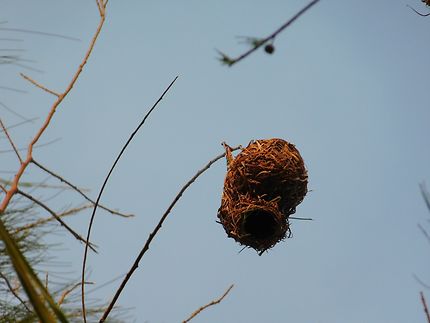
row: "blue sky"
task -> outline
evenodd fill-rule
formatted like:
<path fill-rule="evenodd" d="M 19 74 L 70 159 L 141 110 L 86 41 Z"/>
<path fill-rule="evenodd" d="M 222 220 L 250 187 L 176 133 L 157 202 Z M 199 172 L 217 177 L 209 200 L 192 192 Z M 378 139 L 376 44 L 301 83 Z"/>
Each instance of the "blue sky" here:
<path fill-rule="evenodd" d="M 245 145 L 252 139 L 279 137 L 294 143 L 302 154 L 309 172 L 309 192 L 295 215 L 314 218 L 314 222 L 292 222 L 293 237 L 260 257 L 252 250 L 243 250 L 215 223 L 225 174 L 225 162 L 218 162 L 189 189 L 172 212 L 119 301 L 122 306 L 129 308 L 136 322 L 173 322 L 183 320 L 195 309 L 223 293 L 232 282 L 236 286 L 221 304 L 202 313 L 196 322 L 306 322 L 329 323 L 357 322 L 393 323 L 426 321 L 419 299 L 420 285 L 411 277 L 415 273 L 428 282 L 429 247 L 416 225 L 430 218 L 417 184 L 430 180 L 430 154 L 425 143 L 430 136 L 428 98 L 430 20 L 414 14 L 406 5 L 426 11 L 421 1 L 351 1 L 322 0 L 276 39 L 274 55 L 258 52 L 229 69 L 217 62 L 216 48 L 236 57 L 248 47 L 237 43 L 237 36 L 267 36 L 307 3 L 303 1 L 182 1 L 109 1 L 107 20 L 94 52 L 77 85 L 63 103 L 41 142 L 62 138 L 56 143 L 36 150 L 35 158 L 80 186 L 91 189 L 94 197 L 117 153 L 144 114 L 176 75 L 180 77 L 126 152 L 112 176 L 102 201 L 108 205 L 137 215 L 133 220 L 122 220 L 98 211 L 92 238 L 100 247 L 100 255 L 90 255 L 91 280 L 99 285 L 127 271 L 155 224 L 182 185 L 208 161 L 223 151 L 220 142 Z M 96 6 L 90 1 L 0 1 L 0 37 L 14 37 L 23 40 L 13 44 L 37 71 L 18 66 L 1 66 L 0 85 L 25 90 L 26 94 L 0 90 L 1 101 L 24 116 L 42 118 L 11 133 L 19 146 L 26 146 L 54 100 L 17 76 L 22 71 L 50 88 L 63 90 L 81 59 L 98 22 Z M 64 240 L 65 248 L 54 255 L 70 264 L 71 276 L 78 277 L 82 254 L 81 247 L 62 230 L 53 240 Z M 77 38 L 81 41 L 1 30 L 5 27 L 52 32 Z M 57 208 L 81 201 L 72 193 L 64 193 L 50 203 Z M 13 155 L 2 153 L 1 170 L 14 170 L 18 167 Z M 89 214 L 84 213 L 68 222 L 81 232 L 85 232 Z M 100 299 L 109 300 L 119 281 L 91 294 Z M 1 108 L 2 119 L 9 124 L 21 121 L 18 117 Z M 24 179 L 39 180 L 46 176 L 32 168 Z M 0 140 L 1 149 L 8 149 L 6 140 Z"/>

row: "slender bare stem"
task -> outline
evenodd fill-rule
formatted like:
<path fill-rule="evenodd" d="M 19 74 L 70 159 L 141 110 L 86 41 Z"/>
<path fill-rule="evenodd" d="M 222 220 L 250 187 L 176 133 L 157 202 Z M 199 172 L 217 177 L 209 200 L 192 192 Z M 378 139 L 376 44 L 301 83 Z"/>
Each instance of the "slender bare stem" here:
<path fill-rule="evenodd" d="M 413 274 L 414 279 L 420 284 L 427 289 L 430 289 L 430 285 L 428 284 L 427 284 L 420 279 L 416 274 Z"/>
<path fill-rule="evenodd" d="M 91 243 L 87 243 L 87 241 L 85 240 L 77 233 L 63 221 L 59 215 L 58 215 L 51 209 L 43 203 L 29 194 L 26 193 L 18 189 L 17 193 L 25 197 L 30 200 L 44 209 L 54 217 L 64 228 L 68 231 L 78 240 L 82 242 L 92 250 L 95 252 L 97 252 L 96 250 Z"/>
<path fill-rule="evenodd" d="M 182 322 L 185 323 L 186 323 L 190 321 L 195 317 L 201 312 L 207 308 L 214 305 L 218 304 L 224 299 L 234 286 L 233 283 L 224 293 L 221 297 L 217 299 L 212 301 L 205 305 L 201 307 L 191 314 L 187 319 Z"/>
<path fill-rule="evenodd" d="M 262 39 L 250 49 L 241 55 L 236 58 L 232 59 L 225 55 L 221 53 L 224 59 L 223 60 L 229 67 L 237 63 L 251 54 L 262 46 L 274 39 L 275 37 L 289 26 L 303 14 L 318 2 L 320 0 L 313 0 L 290 19 L 286 22 L 270 35 Z"/>
<path fill-rule="evenodd" d="M 57 97 L 60 97 L 60 94 L 54 91 L 47 88 L 34 80 L 28 76 L 22 73 L 20 73 L 21 77 L 28 81 L 37 87 L 48 93 L 49 93 Z"/>
<path fill-rule="evenodd" d="M 32 155 L 34 147 L 49 125 L 57 109 L 64 99 L 72 89 L 80 75 L 90 56 L 105 21 L 104 8 L 100 15 L 100 19 L 99 24 L 81 63 L 64 92 L 58 95 L 57 100 L 53 104 L 44 122 L 31 141 L 28 146 L 26 159 L 21 164 L 15 176 L 11 186 L 0 204 L 0 214 L 4 213 L 12 198 L 18 191 L 19 182 L 24 172 L 32 160 L 33 156 Z"/>
<path fill-rule="evenodd" d="M 409 5 L 406 6 L 408 7 L 412 10 L 417 14 L 423 17 L 426 17 L 430 15 L 430 13 L 425 14 L 421 13 Z"/>
<path fill-rule="evenodd" d="M 289 219 L 298 220 L 313 221 L 313 218 L 306 218 L 298 217 L 290 216 L 288 217 Z"/>
<path fill-rule="evenodd" d="M 48 217 L 39 219 L 38 220 L 20 227 L 14 230 L 14 234 L 24 231 L 40 226 L 53 221 L 57 219 L 53 216 Z M 88 205 L 84 205 L 80 207 L 70 209 L 65 211 L 61 213 L 58 213 L 57 216 L 61 218 L 75 214 L 82 211 L 83 210 L 91 208 L 94 205 L 90 204 Z"/>
<path fill-rule="evenodd" d="M 427 322 L 430 323 L 430 314 L 427 306 L 425 297 L 424 296 L 423 292 L 420 292 L 420 295 L 421 301 L 423 305 L 425 314 L 426 314 Z"/>
<path fill-rule="evenodd" d="M 2 273 L 0 271 L 0 276 L 5 282 L 9 290 L 13 295 L 24 307 L 27 311 L 31 313 L 32 312 L 25 302 L 24 301 L 19 295 L 13 287 L 6 276 Z"/>
<path fill-rule="evenodd" d="M 100 323 L 105 321 L 127 283 L 139 265 L 139 263 L 146 252 L 147 252 L 152 241 L 157 234 L 169 214 L 175 205 L 189 186 L 202 174 L 212 166 L 215 162 L 224 157 L 225 157 L 226 153 L 222 153 L 210 161 L 189 180 L 181 189 L 162 216 L 154 229 L 150 234 L 143 247 L 139 253 L 130 269 L 119 287 L 116 292 L 111 302 L 104 313 L 101 319 L 100 318 Z M 231 150 L 236 150 L 240 148 L 238 147 L 234 148 Z"/>
<path fill-rule="evenodd" d="M 10 136 L 6 127 L 0 117 L 0 125 L 4 132 L 8 140 L 14 151 L 17 156 L 18 160 L 19 158 L 20 163 L 22 163 L 22 159 L 13 141 Z"/>
<path fill-rule="evenodd" d="M 32 163 L 47 173 L 56 178 L 70 187 L 78 193 L 85 199 L 91 203 L 95 205 L 95 201 L 94 201 L 86 195 L 83 191 L 73 184 L 65 179 L 61 176 L 55 173 L 42 165 L 33 159 Z M 132 217 L 135 215 L 131 214 L 126 214 L 110 209 L 100 204 L 97 206 L 103 209 L 112 214 L 117 215 L 124 217 Z"/>
<path fill-rule="evenodd" d="M 151 113 L 157 106 L 164 96 L 170 89 L 178 78 L 178 75 L 174 79 L 164 91 L 157 101 L 153 105 L 150 110 L 146 113 L 143 119 L 132 133 L 116 158 L 107 175 L 103 183 L 98 196 L 96 200 L 90 220 L 87 233 L 87 240 L 89 240 L 93 223 L 98 205 L 102 195 L 105 187 L 113 171 L 121 157 L 132 140 L 137 133 L 144 124 L 147 119 Z M 82 305 L 82 309 L 84 321 L 86 323 L 85 310 L 85 283 L 84 285 L 87 258 L 88 250 L 88 246 L 86 246 L 84 252 L 82 267 L 81 280 L 81 290 L 82 294 L 81 297 Z"/>
<path fill-rule="evenodd" d="M 81 285 L 81 282 L 74 284 L 72 287 L 64 291 L 61 296 L 58 302 L 58 305 L 61 305 L 69 294 L 74 290 Z M 86 282 L 86 284 L 94 284 L 91 282 Z"/>

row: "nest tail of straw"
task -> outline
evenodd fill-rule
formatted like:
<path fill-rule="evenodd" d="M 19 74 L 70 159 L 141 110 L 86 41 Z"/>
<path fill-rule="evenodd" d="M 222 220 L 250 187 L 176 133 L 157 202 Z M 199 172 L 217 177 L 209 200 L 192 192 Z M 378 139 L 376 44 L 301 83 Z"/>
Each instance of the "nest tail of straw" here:
<path fill-rule="evenodd" d="M 307 172 L 302 157 L 293 144 L 281 139 L 254 140 L 233 159 L 229 146 L 225 145 L 228 167 L 221 204 L 218 213 L 218 217 L 228 235 L 243 245 L 253 248 L 261 253 L 271 248 L 280 241 L 291 235 L 288 217 L 295 212 L 296 208 L 302 201 L 307 192 Z"/>

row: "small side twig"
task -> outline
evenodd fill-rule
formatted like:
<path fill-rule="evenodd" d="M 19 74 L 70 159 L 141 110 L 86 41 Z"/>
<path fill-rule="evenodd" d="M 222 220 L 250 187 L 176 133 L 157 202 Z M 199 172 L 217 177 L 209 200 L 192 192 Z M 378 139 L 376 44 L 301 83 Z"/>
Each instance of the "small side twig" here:
<path fill-rule="evenodd" d="M 30 313 L 32 312 L 28 306 L 25 302 L 18 294 L 11 284 L 8 279 L 4 274 L 0 272 L 0 276 L 5 282 L 9 290 L 18 301 L 23 305 L 26 310 Z"/>
<path fill-rule="evenodd" d="M 85 199 L 94 205 L 95 205 L 96 202 L 94 201 L 86 195 L 83 191 L 73 184 L 65 179 L 61 176 L 48 169 L 33 159 L 32 158 L 32 163 L 47 173 L 56 178 L 70 187 L 83 197 Z M 132 217 L 135 215 L 131 214 L 125 214 L 111 209 L 106 207 L 100 204 L 97 206 L 114 215 L 118 215 L 122 217 Z"/>
<path fill-rule="evenodd" d="M 191 314 L 190 317 L 183 321 L 182 323 L 186 323 L 190 321 L 195 317 L 201 312 L 207 308 L 214 305 L 218 304 L 224 299 L 234 286 L 234 284 L 232 284 L 224 293 L 221 297 L 217 299 L 212 301 L 205 305 L 201 307 Z"/>
<path fill-rule="evenodd" d="M 58 305 L 62 305 L 62 304 L 65 300 L 68 295 L 74 290 L 81 285 L 81 282 L 74 284 L 72 287 L 64 291 L 61 296 L 58 302 Z M 86 284 L 94 284 L 91 282 L 86 282 Z"/>
<path fill-rule="evenodd" d="M 6 127 L 0 117 L 0 125 L 14 151 L 17 156 L 18 160 L 19 158 L 20 163 L 22 163 L 22 159 L 13 141 L 10 136 Z"/>
<path fill-rule="evenodd" d="M 44 209 L 54 217 L 64 228 L 68 231 L 78 240 L 82 242 L 92 250 L 97 253 L 97 251 L 94 247 L 92 243 L 88 242 L 85 240 L 77 233 L 62 220 L 56 213 L 43 203 L 39 201 L 39 200 L 28 194 L 19 189 L 18 188 L 17 193 L 25 197 L 30 200 Z"/>
<path fill-rule="evenodd" d="M 408 7 L 412 10 L 417 14 L 420 16 L 425 17 L 429 16 L 430 14 L 430 13 L 425 14 L 421 13 L 412 7 L 413 6 L 407 5 L 407 7 Z"/>
<path fill-rule="evenodd" d="M 313 221 L 313 218 L 309 218 L 297 217 L 291 216 L 287 218 L 291 219 L 296 220 Z"/>
<path fill-rule="evenodd" d="M 226 156 L 226 153 L 222 153 L 210 161 L 189 180 L 181 189 L 172 202 L 166 210 L 160 219 L 158 223 L 154 229 L 150 234 L 143 247 L 139 253 L 130 269 L 119 287 L 116 292 L 111 302 L 99 322 L 101 323 L 105 321 L 120 295 L 134 272 L 138 267 L 141 260 L 144 255 L 149 249 L 150 244 L 161 228 L 164 222 L 171 211 L 175 205 L 179 200 L 188 187 L 202 174 L 207 170 L 217 161 Z M 232 151 L 240 148 L 238 147 L 234 148 L 231 148 Z"/>
<path fill-rule="evenodd" d="M 14 230 L 14 234 L 34 228 L 56 220 L 55 216 L 51 216 L 49 217 L 38 219 L 38 220 L 20 227 Z M 58 213 L 57 216 L 61 218 L 75 214 L 82 211 L 83 210 L 88 209 L 92 207 L 91 203 L 90 205 L 84 205 L 80 207 L 70 209 L 65 211 L 61 213 Z"/>
<path fill-rule="evenodd" d="M 237 63 L 251 54 L 262 46 L 271 41 L 275 39 L 275 37 L 279 34 L 289 26 L 302 15 L 320 0 L 313 0 L 290 19 L 281 26 L 271 34 L 264 38 L 260 39 L 256 42 L 254 44 L 250 49 L 238 57 L 233 59 L 224 54 L 225 53 L 219 52 L 221 59 L 220 57 L 221 62 L 229 66 L 231 66 Z"/>
<path fill-rule="evenodd" d="M 420 292 L 420 295 L 421 301 L 423 305 L 425 314 L 426 314 L 427 322 L 430 323 L 430 315 L 426 302 L 423 292 Z"/>
<path fill-rule="evenodd" d="M 424 182 L 423 182 L 419 184 L 420 190 L 420 191 L 428 209 L 430 212 L 430 193 L 428 191 Z"/>
<path fill-rule="evenodd" d="M 413 274 L 414 279 L 425 288 L 430 290 L 430 285 L 425 283 L 425 282 L 420 279 L 416 274 Z"/>
<path fill-rule="evenodd" d="M 418 224 L 418 227 L 426 239 L 429 244 L 430 242 L 430 235 L 424 227 L 420 224 Z"/>
<path fill-rule="evenodd" d="M 140 129 L 144 124 L 147 119 L 152 112 L 158 105 L 176 81 L 178 77 L 177 75 L 174 79 L 164 91 L 157 101 L 153 105 L 150 110 L 146 113 L 143 119 L 132 133 L 116 158 L 107 175 L 103 183 L 98 196 L 95 203 L 88 227 L 87 236 L 87 241 L 89 241 L 92 227 L 98 205 L 102 195 L 105 187 L 113 171 L 120 159 L 122 155 L 134 137 Z M 88 245 L 85 247 L 82 265 L 81 280 L 81 295 L 82 311 L 83 315 L 84 323 L 86 323 L 85 300 L 85 283 L 84 285 L 87 258 L 88 250 Z"/>
<path fill-rule="evenodd" d="M 53 95 L 57 97 L 60 97 L 60 94 L 54 91 L 47 88 L 34 80 L 28 76 L 22 73 L 20 73 L 20 76 L 24 78 L 24 79 L 28 81 L 37 87 L 48 93 Z"/>

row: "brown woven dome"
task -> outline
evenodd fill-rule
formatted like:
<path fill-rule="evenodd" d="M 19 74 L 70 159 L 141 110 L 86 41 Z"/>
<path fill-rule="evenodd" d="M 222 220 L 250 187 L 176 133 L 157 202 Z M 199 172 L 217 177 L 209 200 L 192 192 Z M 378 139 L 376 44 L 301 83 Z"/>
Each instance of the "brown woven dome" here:
<path fill-rule="evenodd" d="M 253 141 L 234 158 L 231 153 L 231 148 L 225 144 L 228 169 L 225 180 L 221 206 L 218 212 L 218 217 L 228 235 L 243 245 L 253 248 L 261 253 L 273 246 L 290 235 L 290 230 L 288 217 L 295 212 L 296 206 L 301 203 L 307 192 L 307 172 L 302 157 L 294 145 L 281 139 L 275 139 L 259 140 Z"/>

